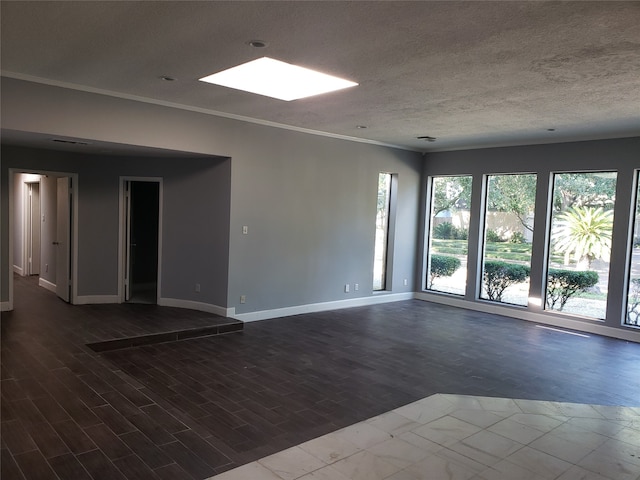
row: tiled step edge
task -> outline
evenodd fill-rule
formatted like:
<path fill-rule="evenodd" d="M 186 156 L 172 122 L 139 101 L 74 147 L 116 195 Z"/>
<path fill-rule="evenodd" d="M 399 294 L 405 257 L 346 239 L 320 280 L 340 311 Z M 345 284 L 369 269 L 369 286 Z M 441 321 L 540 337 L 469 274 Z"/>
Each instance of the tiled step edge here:
<path fill-rule="evenodd" d="M 244 326 L 244 322 L 230 322 L 232 323 L 167 332 L 137 336 L 97 342 L 89 343 L 85 345 L 95 352 L 101 352 L 147 345 L 176 341 L 200 337 L 226 334 L 243 331 Z"/>

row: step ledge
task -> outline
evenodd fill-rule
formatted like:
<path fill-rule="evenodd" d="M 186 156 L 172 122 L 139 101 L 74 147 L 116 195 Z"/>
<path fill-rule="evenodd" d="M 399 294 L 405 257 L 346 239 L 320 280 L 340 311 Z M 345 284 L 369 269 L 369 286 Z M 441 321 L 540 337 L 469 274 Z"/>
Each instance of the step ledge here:
<path fill-rule="evenodd" d="M 244 322 L 233 322 L 231 323 L 173 331 L 122 338 L 97 342 L 87 343 L 86 346 L 97 353 L 141 346 L 192 339 L 201 337 L 221 335 L 231 333 L 241 332 L 244 327 Z"/>

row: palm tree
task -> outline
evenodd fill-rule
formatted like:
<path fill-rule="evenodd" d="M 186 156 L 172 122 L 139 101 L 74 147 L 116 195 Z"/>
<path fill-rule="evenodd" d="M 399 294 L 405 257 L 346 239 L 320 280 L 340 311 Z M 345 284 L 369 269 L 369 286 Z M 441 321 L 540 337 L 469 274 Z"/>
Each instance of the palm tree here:
<path fill-rule="evenodd" d="M 572 254 L 575 261 L 579 263 L 586 261 L 589 269 L 593 260 L 600 258 L 609 258 L 610 253 L 613 222 L 613 210 L 605 210 L 601 207 L 576 207 L 568 210 L 558 215 L 558 220 L 552 235 L 555 245 L 555 250 L 565 255 L 565 264 L 569 264 L 569 260 Z"/>

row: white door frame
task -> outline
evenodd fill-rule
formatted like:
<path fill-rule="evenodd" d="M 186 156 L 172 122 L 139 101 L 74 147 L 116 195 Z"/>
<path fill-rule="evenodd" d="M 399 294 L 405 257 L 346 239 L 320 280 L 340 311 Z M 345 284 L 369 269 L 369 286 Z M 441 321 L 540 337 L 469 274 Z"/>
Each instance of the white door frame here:
<path fill-rule="evenodd" d="M 13 263 L 14 265 L 13 250 L 13 240 L 15 225 L 14 211 L 15 195 L 14 189 L 15 175 L 25 173 L 29 174 L 46 175 L 58 177 L 71 177 L 73 187 L 72 206 L 72 235 L 71 258 L 71 278 L 72 286 L 70 303 L 73 304 L 77 303 L 78 277 L 78 218 L 79 190 L 78 173 L 58 172 L 35 169 L 13 168 L 8 168 L 8 198 L 9 216 L 8 247 L 9 251 L 8 260 L 7 271 L 9 296 L 7 302 L 2 304 L 2 311 L 13 310 L 14 300 Z"/>
<path fill-rule="evenodd" d="M 119 234 L 118 257 L 118 295 L 121 303 L 125 303 L 125 276 L 128 275 L 126 263 L 127 263 L 128 240 L 127 237 L 128 225 L 126 224 L 128 219 L 127 210 L 128 207 L 126 199 L 127 194 L 125 187 L 125 182 L 153 182 L 158 183 L 159 189 L 158 208 L 158 254 L 156 303 L 159 304 L 161 296 L 162 263 L 163 199 L 163 177 L 155 177 L 121 176 L 119 184 Z"/>
<path fill-rule="evenodd" d="M 71 249 L 73 242 L 70 233 L 70 224 L 71 216 L 73 211 L 70 202 L 73 198 L 73 181 L 68 177 L 56 177 L 56 240 L 53 242 L 56 247 L 56 295 L 66 302 L 70 302 L 71 298 L 70 289 L 71 285 L 70 280 L 71 267 L 70 262 Z"/>

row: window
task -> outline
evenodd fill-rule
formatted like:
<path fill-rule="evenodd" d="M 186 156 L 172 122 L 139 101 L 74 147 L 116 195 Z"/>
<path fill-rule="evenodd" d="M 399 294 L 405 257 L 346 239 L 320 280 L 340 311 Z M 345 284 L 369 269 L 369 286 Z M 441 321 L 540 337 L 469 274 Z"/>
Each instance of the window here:
<path fill-rule="evenodd" d="M 431 178 L 429 188 L 429 200 L 430 210 L 427 264 L 425 284 L 427 290 L 464 295 L 466 288 L 466 276 L 472 180 L 472 176 L 445 176 Z"/>
<path fill-rule="evenodd" d="M 550 245 L 548 263 L 546 298 L 546 309 L 560 311 L 603 320 L 606 314 L 610 254 L 613 225 L 613 215 L 617 174 L 613 172 L 593 172 L 591 173 L 560 173 L 554 175 L 551 219 Z"/>
<path fill-rule="evenodd" d="M 486 202 L 484 220 L 484 240 L 481 299 L 526 306 L 528 302 L 530 269 L 536 187 L 536 174 L 531 174 L 487 175 Z"/>
<path fill-rule="evenodd" d="M 629 272 L 629 281 L 627 295 L 626 315 L 624 321 L 626 325 L 640 326 L 640 172 L 636 172 L 636 179 L 635 206 L 634 224 L 633 224 Z"/>
<path fill-rule="evenodd" d="M 389 227 L 391 196 L 391 183 L 392 175 L 388 173 L 380 173 L 378 179 L 378 188 L 375 238 L 374 253 L 374 264 L 373 291 L 386 290 L 387 251 L 388 247 Z"/>

